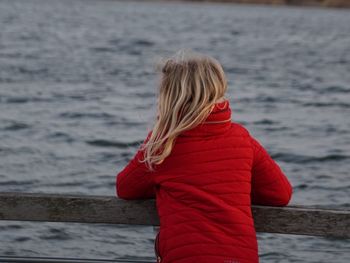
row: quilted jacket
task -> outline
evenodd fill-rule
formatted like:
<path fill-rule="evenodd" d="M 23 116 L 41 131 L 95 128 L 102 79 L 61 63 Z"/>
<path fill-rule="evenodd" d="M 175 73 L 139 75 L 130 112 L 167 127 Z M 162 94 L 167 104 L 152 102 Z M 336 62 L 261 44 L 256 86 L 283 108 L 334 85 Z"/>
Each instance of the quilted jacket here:
<path fill-rule="evenodd" d="M 144 163 L 136 161 L 143 156 L 143 152 L 139 149 L 134 157 L 129 163 L 116 177 L 116 189 L 118 197 L 125 200 L 155 198 L 160 222 L 160 228 L 155 240 L 155 253 L 157 257 L 157 262 L 168 263 L 254 263 L 259 262 L 257 241 L 251 209 L 251 204 L 278 206 L 284 206 L 289 203 L 292 193 L 292 186 L 278 165 L 257 140 L 253 138 L 243 126 L 231 121 L 222 123 L 205 123 L 231 119 L 231 112 L 228 100 L 215 105 L 207 120 L 194 128 L 184 132 L 177 138 L 171 153 L 161 164 L 157 165 L 154 172 L 148 171 Z"/>

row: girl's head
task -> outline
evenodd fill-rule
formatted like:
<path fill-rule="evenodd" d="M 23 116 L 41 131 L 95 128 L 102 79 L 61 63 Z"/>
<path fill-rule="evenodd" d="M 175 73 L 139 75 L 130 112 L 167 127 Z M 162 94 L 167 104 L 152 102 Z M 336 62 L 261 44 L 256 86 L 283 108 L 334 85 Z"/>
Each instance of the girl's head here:
<path fill-rule="evenodd" d="M 144 161 L 148 165 L 149 169 L 153 170 L 153 165 L 160 163 L 170 154 L 176 138 L 181 132 L 193 128 L 202 122 L 207 118 L 216 102 L 220 99 L 224 97 L 227 89 L 227 81 L 222 67 L 217 60 L 209 56 L 185 50 L 180 50 L 174 56 L 167 59 L 161 64 L 161 76 L 158 93 L 157 114 L 157 118 L 149 138 L 143 145 L 144 153 Z"/>

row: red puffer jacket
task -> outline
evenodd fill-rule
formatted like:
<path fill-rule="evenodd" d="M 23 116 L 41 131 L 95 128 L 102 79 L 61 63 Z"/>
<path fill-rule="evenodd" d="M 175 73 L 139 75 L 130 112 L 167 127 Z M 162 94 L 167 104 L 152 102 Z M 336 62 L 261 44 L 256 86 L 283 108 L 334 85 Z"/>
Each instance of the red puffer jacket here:
<path fill-rule="evenodd" d="M 156 198 L 157 209 L 160 221 L 160 229 L 155 241 L 155 252 L 158 257 L 157 262 L 168 263 L 254 263 L 259 262 L 257 241 L 251 209 L 251 204 L 278 206 L 284 206 L 289 203 L 292 193 L 292 186 L 277 164 L 271 158 L 264 148 L 240 125 L 230 121 L 222 123 L 203 123 L 192 129 L 184 132 L 177 138 L 172 152 L 162 163 L 156 166 L 156 172 L 149 172 L 144 163 L 138 163 L 137 159 L 144 155 L 140 149 L 132 160 L 116 177 L 116 189 L 118 197 L 124 199 L 135 199 Z M 218 121 L 230 119 L 231 111 L 228 100 L 216 104 L 207 121 Z"/>

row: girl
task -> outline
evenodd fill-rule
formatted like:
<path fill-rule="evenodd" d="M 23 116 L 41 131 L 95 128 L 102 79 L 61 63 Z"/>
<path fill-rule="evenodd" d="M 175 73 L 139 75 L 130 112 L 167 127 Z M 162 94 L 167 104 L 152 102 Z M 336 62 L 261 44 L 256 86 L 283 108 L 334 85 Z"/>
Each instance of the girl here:
<path fill-rule="evenodd" d="M 253 138 L 243 126 L 231 121 L 231 112 L 229 100 L 225 98 L 227 82 L 223 69 L 216 59 L 208 56 L 180 51 L 173 57 L 166 60 L 162 69 L 158 100 L 158 114 L 153 128 L 132 160 L 116 177 L 116 190 L 119 198 L 130 200 L 135 199 L 156 198 L 157 209 L 160 221 L 160 229 L 155 240 L 155 252 L 159 263 L 259 263 L 257 242 L 250 204 L 277 206 L 284 206 L 289 203 L 292 193 L 292 186 L 278 165 L 257 140 Z"/>

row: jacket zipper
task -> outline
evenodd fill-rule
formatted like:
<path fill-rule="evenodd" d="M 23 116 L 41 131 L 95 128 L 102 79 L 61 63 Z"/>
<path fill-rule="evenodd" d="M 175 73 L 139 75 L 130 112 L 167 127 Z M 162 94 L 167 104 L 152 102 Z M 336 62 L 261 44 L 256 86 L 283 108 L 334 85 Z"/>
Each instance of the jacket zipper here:
<path fill-rule="evenodd" d="M 156 234 L 155 245 L 155 252 L 157 259 L 157 263 L 161 262 L 161 257 L 159 251 L 159 231 L 157 235 Z"/>

